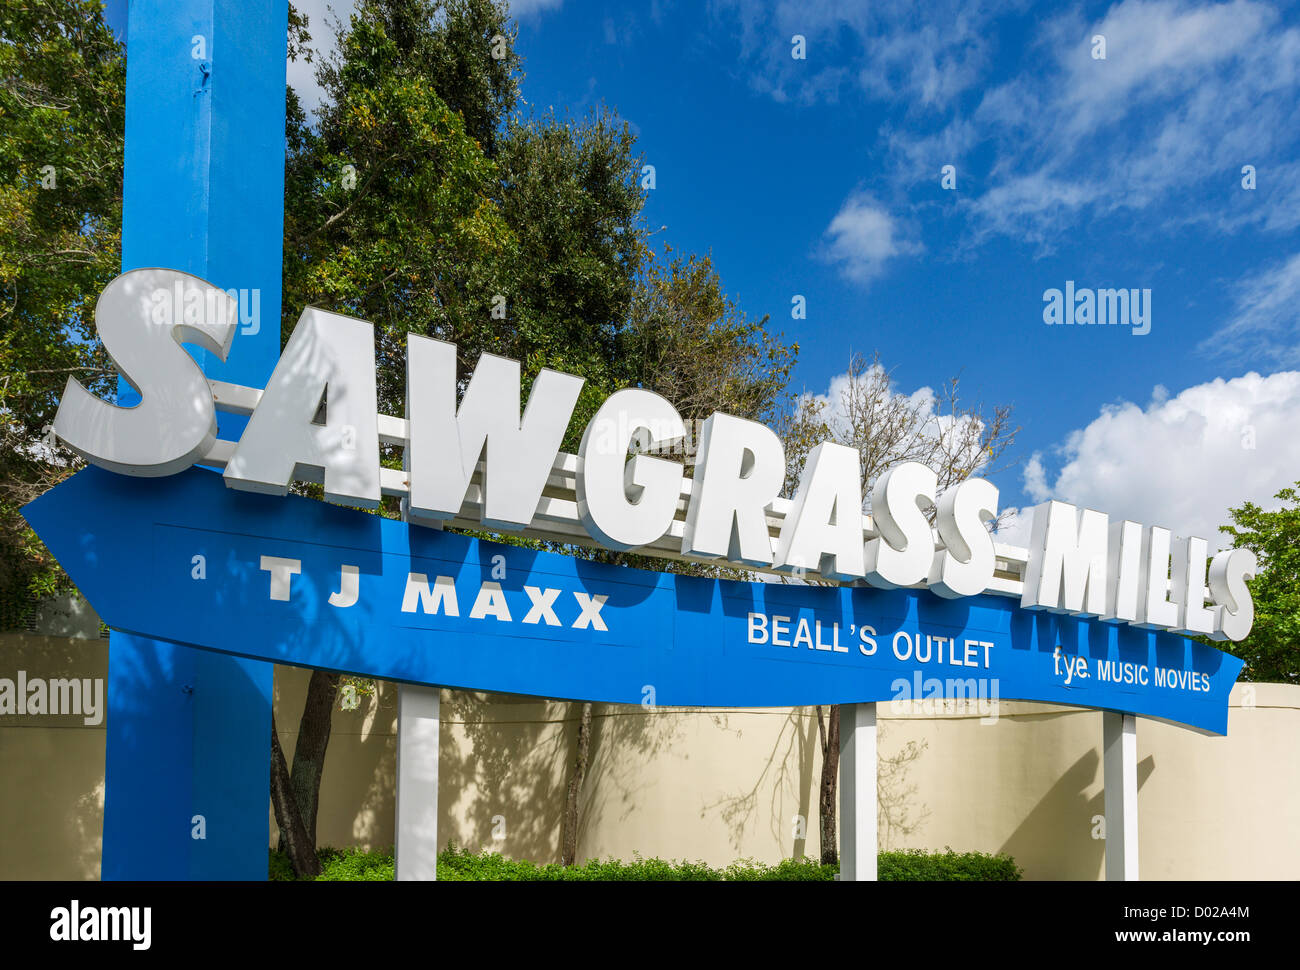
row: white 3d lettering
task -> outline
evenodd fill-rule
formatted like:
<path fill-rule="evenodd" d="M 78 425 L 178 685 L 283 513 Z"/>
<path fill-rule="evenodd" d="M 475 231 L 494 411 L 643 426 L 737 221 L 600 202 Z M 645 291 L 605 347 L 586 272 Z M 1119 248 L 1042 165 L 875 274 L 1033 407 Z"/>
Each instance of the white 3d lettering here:
<path fill-rule="evenodd" d="M 122 374 L 143 397 L 136 407 L 117 407 L 96 398 L 70 378 L 53 426 L 60 439 L 90 462 L 120 474 L 165 477 L 198 462 L 224 467 L 227 486 L 284 495 L 293 479 L 322 482 L 329 502 L 374 508 L 383 494 L 408 496 L 411 522 L 430 525 L 469 516 L 498 531 L 521 531 L 564 516 L 548 488 L 566 480 L 576 497 L 574 520 L 594 541 L 616 550 L 643 549 L 669 535 L 682 556 L 801 573 L 884 588 L 927 587 L 950 599 L 994 589 L 997 553 L 986 523 L 998 515 L 998 491 L 990 482 L 971 477 L 937 494 L 935 472 L 916 462 L 900 463 L 882 474 L 871 491 L 872 518 L 864 517 L 856 454 L 831 443 L 813 448 L 792 501 L 778 497 L 786 459 L 777 435 L 752 421 L 716 413 L 704 423 L 699 459 L 688 482 L 679 464 L 642 453 L 683 439 L 686 425 L 671 403 L 647 390 L 627 389 L 610 396 L 585 430 L 578 457 L 559 454 L 583 379 L 543 369 L 521 409 L 519 363 L 490 355 L 482 357 L 457 406 L 456 347 L 413 334 L 408 337 L 407 415 L 402 419 L 377 414 L 372 324 L 311 308 L 303 312 L 265 391 L 222 386 L 246 397 L 250 421 L 238 444 L 215 440 L 215 409 L 224 405 L 179 343 L 195 342 L 224 358 L 233 338 L 238 310 L 224 292 L 198 278 L 166 269 L 126 272 L 109 284 L 96 307 L 98 333 Z M 1023 576 L 1021 607 L 1241 641 L 1254 623 L 1248 586 L 1258 564 L 1249 549 L 1226 550 L 1208 562 L 1208 541 L 1130 522 L 1110 523 L 1107 514 L 1051 501 L 1036 507 Z M 459 604 L 449 578 L 411 574 L 401 609 L 458 615 Z M 151 292 L 193 291 L 194 318 L 160 325 L 150 317 Z M 498 588 L 482 590 L 469 615 L 507 620 L 510 616 Z M 556 624 L 551 593 L 532 589 L 524 623 Z M 288 598 L 293 564 L 267 557 L 273 599 Z M 380 440 L 405 446 L 405 471 L 379 468 Z M 579 628 L 603 629 L 601 596 L 580 602 Z M 356 601 L 355 575 L 344 571 L 331 603 L 342 608 Z M 780 506 L 781 520 L 770 535 L 769 519 Z"/>

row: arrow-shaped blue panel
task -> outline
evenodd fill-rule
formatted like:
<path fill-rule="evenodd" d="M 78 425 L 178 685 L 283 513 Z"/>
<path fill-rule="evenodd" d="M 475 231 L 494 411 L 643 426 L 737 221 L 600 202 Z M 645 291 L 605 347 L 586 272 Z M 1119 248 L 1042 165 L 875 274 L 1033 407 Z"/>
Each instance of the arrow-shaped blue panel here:
<path fill-rule="evenodd" d="M 26 507 L 26 517 L 108 624 L 115 629 L 257 659 L 417 683 L 579 700 L 675 706 L 778 706 L 970 697 L 990 712 L 996 699 L 1022 699 L 1109 709 L 1159 718 L 1215 733 L 1225 733 L 1229 694 L 1243 661 L 1180 636 L 1019 608 L 1013 599 L 989 595 L 949 601 L 928 592 L 721 581 L 612 566 L 440 532 L 297 497 L 279 498 L 228 490 L 219 475 L 197 468 L 167 479 L 135 479 L 88 468 Z"/>

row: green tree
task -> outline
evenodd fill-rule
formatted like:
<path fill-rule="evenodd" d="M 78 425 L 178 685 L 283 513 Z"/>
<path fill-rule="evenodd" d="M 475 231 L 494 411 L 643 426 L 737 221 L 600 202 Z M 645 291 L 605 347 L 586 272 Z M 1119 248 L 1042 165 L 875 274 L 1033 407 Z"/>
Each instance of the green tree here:
<path fill-rule="evenodd" d="M 787 386 L 799 345 L 785 343 L 782 335 L 768 333 L 768 317 L 752 320 L 724 293 L 720 277 L 708 256 L 675 256 L 671 247 L 665 245 L 663 261 L 647 253 L 644 270 L 634 294 L 628 322 L 621 335 L 619 357 L 626 369 L 628 382 L 654 390 L 673 403 L 688 421 L 702 421 L 716 410 L 757 421 L 773 421 L 788 402 Z"/>
<path fill-rule="evenodd" d="M 641 250 L 639 163 L 630 131 L 607 111 L 577 123 L 552 116 L 514 123 L 507 116 L 517 97 L 517 62 L 506 7 L 491 0 L 439 3 L 428 0 L 364 0 L 346 22 L 335 24 L 336 50 L 316 71 L 325 96 L 316 121 L 309 120 L 290 91 L 287 113 L 284 333 L 286 340 L 303 306 L 314 305 L 368 319 L 376 325 L 379 405 L 387 413 L 404 414 L 405 336 L 409 331 L 457 343 L 461 374 L 467 376 L 484 351 L 523 361 L 525 392 L 543 366 L 581 375 L 587 380 L 572 426 L 578 428 L 621 381 L 617 339 L 631 302 Z M 288 853 L 309 872 L 315 858 L 292 842 L 298 833 L 314 844 L 320 782 L 340 678 L 318 670 L 311 678 L 291 770 L 285 769 L 277 737 L 273 746 L 273 799 Z M 401 453 L 388 447 L 383 460 L 397 467 Z M 397 503 L 388 502 L 384 514 L 397 515 Z"/>
<path fill-rule="evenodd" d="M 493 294 L 498 288 L 515 241 L 497 205 L 498 170 L 434 85 L 435 40 L 449 31 L 431 19 L 437 5 L 421 0 L 365 0 L 339 29 L 335 53 L 317 72 L 325 97 L 316 123 L 310 123 L 291 95 L 286 170 L 283 336 L 286 340 L 304 306 L 315 305 L 367 319 L 376 326 L 380 407 L 387 413 L 402 413 L 405 381 L 405 334 L 410 331 L 467 344 L 467 353 L 483 342 Z M 488 37 L 478 40 L 487 60 Z"/>
<path fill-rule="evenodd" d="M 460 374 L 466 378 L 484 351 L 521 360 L 525 394 L 543 366 L 586 379 L 564 447 L 575 451 L 582 430 L 609 393 L 628 385 L 650 387 L 679 402 L 686 418 L 701 420 L 715 409 L 758 418 L 774 413 L 796 350 L 767 335 L 763 321 L 748 321 L 725 295 L 710 260 L 692 257 L 660 266 L 647 249 L 639 177 L 642 161 L 627 125 L 605 108 L 578 120 L 552 113 L 519 121 L 509 116 L 517 97 L 517 58 L 504 6 L 485 0 L 442 4 L 424 0 L 365 0 L 336 32 L 336 54 L 317 71 L 325 96 L 317 121 L 311 124 L 290 94 L 286 202 L 284 335 L 286 339 L 302 306 L 312 304 L 362 317 L 376 323 L 380 405 L 390 413 L 403 413 L 406 332 L 416 332 L 457 343 Z M 311 679 L 288 783 L 277 786 L 295 797 L 276 801 L 287 840 L 298 830 L 313 844 L 319 787 L 340 678 L 318 671 Z M 577 811 L 591 739 L 592 705 L 578 705 L 577 747 L 571 772 L 561 858 L 571 862 L 576 845 Z M 606 560 L 634 561 L 634 557 L 582 550 Z M 285 845 L 304 867 L 313 860 Z M 396 466 L 401 456 L 391 448 L 384 460 Z"/>
<path fill-rule="evenodd" d="M 587 380 L 575 410 L 566 447 L 575 451 L 581 430 L 609 393 L 630 382 L 618 335 L 626 324 L 643 259 L 645 230 L 640 217 L 645 197 L 636 180 L 642 163 L 629 128 L 610 111 L 602 108 L 577 121 L 552 114 L 509 125 L 500 150 L 502 209 L 518 243 L 508 280 L 500 292 L 506 299 L 505 318 L 485 321 L 491 334 L 485 348 L 520 360 L 529 379 L 544 367 L 583 376 Z M 478 347 L 462 348 L 462 360 L 471 365 L 478 358 Z"/>
<path fill-rule="evenodd" d="M 122 50 L 104 21 L 98 0 L 0 0 L 0 436 L 0 622 L 13 627 L 33 597 L 71 586 L 67 578 L 19 514 L 19 508 L 70 473 L 78 465 L 73 456 L 56 446 L 48 430 L 66 380 L 72 375 L 92 389 L 110 392 L 116 380 L 94 335 L 93 308 L 99 291 L 119 270 L 125 79 Z"/>
<path fill-rule="evenodd" d="M 1266 511 L 1250 501 L 1228 511 L 1233 524 L 1221 526 L 1220 531 L 1231 537 L 1233 546 L 1251 550 L 1257 556 L 1258 574 L 1248 583 L 1255 611 L 1254 624 L 1247 638 L 1237 643 L 1214 642 L 1215 646 L 1225 649 L 1244 660 L 1243 680 L 1300 683 L 1300 481 L 1293 486 L 1284 488 L 1274 496 L 1282 504 L 1276 511 Z"/>
<path fill-rule="evenodd" d="M 287 93 L 283 337 L 286 341 L 303 307 L 313 305 L 363 318 L 375 324 L 379 405 L 382 413 L 403 414 L 407 331 L 454 341 L 470 352 L 485 339 L 493 294 L 498 291 L 516 243 L 498 205 L 499 169 L 485 151 L 481 140 L 494 142 L 499 113 L 514 105 L 513 55 L 498 62 L 489 46 L 506 29 L 506 8 L 489 2 L 442 5 L 424 0 L 363 0 L 346 23 L 335 23 L 335 50 L 316 70 L 324 95 L 316 120 L 308 120 L 291 88 Z M 286 770 L 274 723 L 272 743 L 272 798 L 284 848 L 301 874 L 313 874 L 319 789 L 341 677 L 325 671 L 312 672 L 291 767 Z M 469 122 L 445 98 L 469 104 Z M 387 447 L 384 462 L 398 467 L 400 452 Z M 386 514 L 397 515 L 397 503 L 387 502 Z"/>

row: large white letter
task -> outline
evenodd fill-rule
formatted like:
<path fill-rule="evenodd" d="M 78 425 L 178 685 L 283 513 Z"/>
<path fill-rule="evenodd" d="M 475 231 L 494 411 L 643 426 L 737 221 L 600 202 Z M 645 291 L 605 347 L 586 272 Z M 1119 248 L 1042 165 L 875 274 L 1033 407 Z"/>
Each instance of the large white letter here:
<path fill-rule="evenodd" d="M 998 516 L 999 489 L 985 479 L 974 478 L 965 480 L 946 490 L 936 504 L 936 527 L 945 548 L 935 553 L 930 579 L 930 590 L 946 599 L 982 594 L 992 580 L 995 564 L 993 538 L 983 523 Z"/>
<path fill-rule="evenodd" d="M 1167 529 L 1153 526 L 1149 529 L 1146 543 L 1147 559 L 1142 575 L 1139 594 L 1139 612 L 1138 621 L 1132 625 L 1144 628 L 1174 629 L 1179 623 L 1179 611 L 1177 603 L 1169 601 L 1171 532 Z"/>
<path fill-rule="evenodd" d="M 638 454 L 628 460 L 629 447 L 634 437 L 649 450 L 668 447 L 685 438 L 685 427 L 676 409 L 660 395 L 641 389 L 625 389 L 610 396 L 586 428 L 580 447 L 581 466 L 575 481 L 579 516 L 590 535 L 610 548 L 623 551 L 651 543 L 670 530 L 682 485 L 682 466 L 675 462 Z"/>
<path fill-rule="evenodd" d="M 375 508 L 380 503 L 380 487 L 373 327 L 369 322 L 313 308 L 304 309 L 224 474 L 226 484 L 237 489 L 283 495 L 292 480 L 323 482 L 326 500 L 336 504 Z M 313 420 L 323 404 L 326 413 L 323 424 Z"/>
<path fill-rule="evenodd" d="M 521 419 L 521 367 L 516 361 L 483 353 L 457 409 L 456 345 L 408 333 L 407 406 L 410 439 L 405 451 L 405 465 L 410 481 L 409 517 L 413 521 L 438 522 L 458 515 L 478 462 L 484 457 L 481 518 L 486 525 L 503 528 L 526 526 L 532 522 L 584 380 L 543 368 L 535 380 Z"/>
<path fill-rule="evenodd" d="M 889 469 L 879 477 L 872 491 L 872 520 L 878 536 L 865 543 L 865 579 L 871 586 L 888 589 L 913 586 L 927 580 L 935 552 L 932 532 L 924 510 L 933 505 L 937 486 L 937 476 L 932 470 L 917 462 L 906 462 Z"/>
<path fill-rule="evenodd" d="M 729 561 L 751 565 L 771 565 L 773 558 L 766 513 L 779 494 L 785 473 L 784 449 L 778 436 L 764 424 L 716 412 L 704 422 L 683 537 L 682 553 L 707 558 L 726 557 Z"/>
<path fill-rule="evenodd" d="M 1213 557 L 1209 571 L 1209 587 L 1212 599 L 1216 605 L 1213 609 L 1215 617 L 1214 631 L 1210 635 L 1212 639 L 1240 641 L 1250 634 L 1254 614 L 1252 597 L 1245 581 L 1256 577 L 1257 560 L 1253 551 L 1241 548 L 1222 551 Z"/>
<path fill-rule="evenodd" d="M 1146 555 L 1146 534 L 1141 524 L 1127 520 L 1110 524 L 1109 531 L 1107 573 L 1110 580 L 1107 591 L 1107 608 L 1101 619 L 1106 622 L 1122 622 L 1135 623 L 1140 615 L 1142 582 L 1142 568 Z"/>
<path fill-rule="evenodd" d="M 842 580 L 863 577 L 864 569 L 860 460 L 858 450 L 824 441 L 809 452 L 791 508 L 782 525 L 777 560 L 778 567 L 814 569 L 827 579 Z"/>
<path fill-rule="evenodd" d="M 1215 630 L 1215 616 L 1213 610 L 1204 608 L 1207 576 L 1208 542 L 1204 538 L 1188 537 L 1178 543 L 1175 549 L 1174 560 L 1173 597 L 1179 608 L 1178 632 L 1190 635 L 1209 635 Z"/>
<path fill-rule="evenodd" d="M 84 459 L 114 472 L 149 477 L 167 476 L 183 470 L 206 455 L 216 439 L 217 426 L 212 393 L 201 369 L 180 344 L 193 342 L 224 360 L 236 332 L 238 306 L 227 294 L 198 277 L 176 271 L 150 268 L 129 271 L 111 281 L 97 300 L 95 315 L 97 332 L 117 371 L 142 396 L 139 405 L 121 408 L 97 398 L 69 376 L 53 425 L 53 432 Z"/>
<path fill-rule="evenodd" d="M 1021 606 L 1025 608 L 1099 616 L 1105 614 L 1107 605 L 1108 519 L 1106 514 L 1050 500 L 1034 508 L 1028 562 L 1025 569 Z"/>

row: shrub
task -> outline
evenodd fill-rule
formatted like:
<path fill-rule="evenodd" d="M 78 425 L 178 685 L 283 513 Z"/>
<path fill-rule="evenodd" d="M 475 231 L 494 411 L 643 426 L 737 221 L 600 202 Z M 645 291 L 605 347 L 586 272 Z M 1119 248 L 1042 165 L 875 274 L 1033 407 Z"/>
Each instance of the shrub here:
<path fill-rule="evenodd" d="M 565 867 L 554 863 L 539 865 L 530 861 L 507 859 L 496 853 L 476 853 L 450 845 L 438 857 L 438 876 L 439 880 L 460 881 L 719 881 L 725 878 L 723 873 L 712 869 L 702 862 L 667 862 L 658 858 L 646 859 L 636 856 L 632 862 L 590 860 L 583 865 Z"/>
<path fill-rule="evenodd" d="M 478 853 L 450 844 L 438 857 L 438 880 L 447 881 L 834 881 L 839 871 L 838 865 L 825 865 L 810 859 L 785 859 L 773 865 L 747 860 L 736 861 L 724 869 L 715 869 L 702 862 L 673 861 L 635 856 L 631 862 L 592 859 L 577 867 L 508 859 L 497 853 Z M 938 854 L 917 849 L 879 853 L 878 876 L 881 881 L 1018 881 L 1024 873 L 1009 856 L 975 852 L 957 853 L 949 848 Z M 394 877 L 393 850 L 366 852 L 360 849 L 318 849 L 322 871 L 317 881 L 391 881 Z M 274 881 L 292 881 L 294 877 L 287 855 L 271 850 L 268 877 Z"/>
<path fill-rule="evenodd" d="M 784 859 L 774 865 L 770 865 L 750 860 L 741 860 L 732 864 L 725 869 L 727 881 L 834 881 L 839 871 L 839 864 L 829 865 L 805 858 L 806 859 Z"/>
<path fill-rule="evenodd" d="M 292 881 L 296 879 L 288 854 L 272 848 L 269 855 L 269 861 L 268 880 L 273 881 Z"/>
<path fill-rule="evenodd" d="M 1019 881 L 1024 872 L 1008 855 L 992 855 L 976 852 L 958 853 L 947 847 L 944 853 L 928 853 L 918 849 L 880 853 L 878 859 L 878 878 L 882 881 Z"/>
<path fill-rule="evenodd" d="M 394 877 L 394 858 L 391 850 L 387 851 L 366 852 L 355 848 L 339 850 L 326 848 L 318 851 L 322 872 L 316 877 L 316 881 L 392 881 Z"/>

